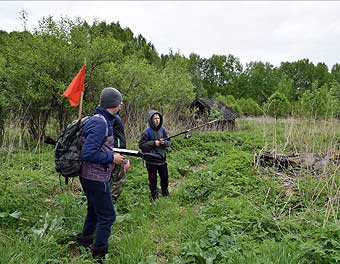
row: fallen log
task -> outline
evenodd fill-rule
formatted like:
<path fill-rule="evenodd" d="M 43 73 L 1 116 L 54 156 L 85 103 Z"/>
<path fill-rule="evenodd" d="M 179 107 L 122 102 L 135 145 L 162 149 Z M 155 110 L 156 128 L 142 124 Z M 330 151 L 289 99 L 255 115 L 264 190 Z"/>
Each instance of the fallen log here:
<path fill-rule="evenodd" d="M 292 168 L 309 168 L 315 170 L 320 169 L 330 164 L 340 165 L 340 154 L 328 153 L 324 154 L 314 153 L 292 154 L 286 155 L 288 154 L 280 154 L 273 152 L 265 152 L 256 157 L 255 158 L 256 162 L 258 166 L 269 167 L 276 167 L 281 170 Z"/>

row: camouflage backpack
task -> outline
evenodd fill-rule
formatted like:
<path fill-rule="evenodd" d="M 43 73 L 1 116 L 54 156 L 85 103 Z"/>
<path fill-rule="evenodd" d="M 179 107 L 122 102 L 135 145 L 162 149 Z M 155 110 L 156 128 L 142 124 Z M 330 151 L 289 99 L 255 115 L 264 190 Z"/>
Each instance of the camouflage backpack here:
<path fill-rule="evenodd" d="M 82 149 L 81 138 L 82 132 L 87 122 L 92 115 L 88 115 L 78 120 L 76 120 L 69 124 L 61 135 L 58 139 L 56 143 L 55 150 L 55 167 L 56 171 L 60 173 L 65 179 L 65 183 L 68 184 L 69 177 L 75 177 L 80 175 L 82 161 L 81 158 L 81 153 Z M 106 124 L 106 132 L 105 137 L 109 136 L 108 135 L 108 127 L 107 122 L 103 115 L 99 114 L 94 114 L 104 120 Z"/>

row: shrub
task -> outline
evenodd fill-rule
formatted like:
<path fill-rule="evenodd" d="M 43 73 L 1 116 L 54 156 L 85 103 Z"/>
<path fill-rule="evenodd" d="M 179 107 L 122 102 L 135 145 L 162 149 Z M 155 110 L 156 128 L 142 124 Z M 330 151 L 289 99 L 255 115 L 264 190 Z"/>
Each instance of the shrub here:
<path fill-rule="evenodd" d="M 337 87 L 335 86 L 330 87 L 326 84 L 319 88 L 316 81 L 312 86 L 312 91 L 305 91 L 302 96 L 300 101 L 297 106 L 297 114 L 301 116 L 311 116 L 317 118 L 323 118 L 321 117 L 327 118 L 336 116 L 339 112 L 340 106 L 339 101 L 335 95 L 334 95 Z"/>
<path fill-rule="evenodd" d="M 276 117 L 285 117 L 289 115 L 290 114 L 291 106 L 286 96 L 283 94 L 279 92 L 275 92 L 269 99 L 266 105 L 265 104 L 265 109 L 267 110 L 269 115 L 272 115 Z"/>
<path fill-rule="evenodd" d="M 250 98 L 246 99 L 242 98 L 237 101 L 237 102 L 240 108 L 241 113 L 242 113 L 247 116 L 251 115 L 256 116 L 260 115 L 262 114 L 262 110 L 260 106 L 254 100 Z"/>

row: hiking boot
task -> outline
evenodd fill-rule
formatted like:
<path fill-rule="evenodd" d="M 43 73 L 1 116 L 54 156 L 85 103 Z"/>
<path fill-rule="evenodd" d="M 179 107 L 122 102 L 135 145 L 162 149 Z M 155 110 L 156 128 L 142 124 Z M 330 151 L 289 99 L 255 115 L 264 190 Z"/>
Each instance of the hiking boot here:
<path fill-rule="evenodd" d="M 151 192 L 151 200 L 154 201 L 158 199 L 159 198 L 158 191 L 153 191 L 155 192 Z"/>
<path fill-rule="evenodd" d="M 78 244 L 78 245 L 82 246 L 86 248 L 90 248 L 90 245 L 93 244 L 93 237 L 92 235 L 86 236 L 81 235 L 83 234 L 77 234 L 76 236 L 76 240 Z"/>
<path fill-rule="evenodd" d="M 108 246 L 98 247 L 93 246 L 95 245 L 91 245 L 90 247 L 92 255 L 92 256 L 96 261 L 98 263 L 103 263 L 104 259 L 105 261 L 105 256 L 108 252 Z"/>
<path fill-rule="evenodd" d="M 169 192 L 168 189 L 164 189 L 164 191 L 162 188 L 162 196 L 166 197 L 169 196 Z"/>

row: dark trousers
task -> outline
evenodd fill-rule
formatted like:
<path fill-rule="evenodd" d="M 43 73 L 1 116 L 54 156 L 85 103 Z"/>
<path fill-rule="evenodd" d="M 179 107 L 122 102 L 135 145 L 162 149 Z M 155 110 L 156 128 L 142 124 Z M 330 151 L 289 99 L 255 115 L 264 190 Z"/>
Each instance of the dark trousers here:
<path fill-rule="evenodd" d="M 108 246 L 108 241 L 111 231 L 111 227 L 116 218 L 114 206 L 112 200 L 111 190 L 109 181 L 105 182 L 94 181 L 86 179 L 80 177 L 80 181 L 85 194 L 87 199 L 87 213 L 84 224 L 82 234 L 84 237 L 91 236 L 96 232 L 96 239 L 94 245 L 95 248 L 106 247 Z"/>
<path fill-rule="evenodd" d="M 151 193 L 152 196 L 157 195 L 158 191 L 157 190 L 157 172 L 159 173 L 161 185 L 161 188 L 163 192 L 167 192 L 168 188 L 168 171 L 167 164 L 160 165 L 156 165 L 148 163 L 146 163 L 146 166 L 148 173 L 149 186 Z"/>

